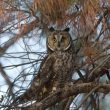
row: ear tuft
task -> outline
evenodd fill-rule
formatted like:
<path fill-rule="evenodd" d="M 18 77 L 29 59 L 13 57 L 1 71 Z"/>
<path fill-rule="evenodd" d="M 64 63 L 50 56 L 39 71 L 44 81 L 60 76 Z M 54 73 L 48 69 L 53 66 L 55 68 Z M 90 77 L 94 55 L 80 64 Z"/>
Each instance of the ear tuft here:
<path fill-rule="evenodd" d="M 55 31 L 56 30 L 52 27 L 50 27 L 49 30 L 51 32 Z"/>
<path fill-rule="evenodd" d="M 64 28 L 64 31 L 69 32 L 70 28 L 66 28 L 65 30 Z"/>

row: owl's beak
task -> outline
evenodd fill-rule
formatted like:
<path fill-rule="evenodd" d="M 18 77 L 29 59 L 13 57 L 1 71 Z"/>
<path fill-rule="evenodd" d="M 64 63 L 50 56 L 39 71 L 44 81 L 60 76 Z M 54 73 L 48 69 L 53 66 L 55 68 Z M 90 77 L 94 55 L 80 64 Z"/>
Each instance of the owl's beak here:
<path fill-rule="evenodd" d="M 61 42 L 62 38 L 61 34 L 60 36 L 56 36 L 57 38 L 56 37 L 57 41 L 57 46 L 59 49 Z"/>
<path fill-rule="evenodd" d="M 57 42 L 57 47 L 60 47 L 60 41 Z"/>

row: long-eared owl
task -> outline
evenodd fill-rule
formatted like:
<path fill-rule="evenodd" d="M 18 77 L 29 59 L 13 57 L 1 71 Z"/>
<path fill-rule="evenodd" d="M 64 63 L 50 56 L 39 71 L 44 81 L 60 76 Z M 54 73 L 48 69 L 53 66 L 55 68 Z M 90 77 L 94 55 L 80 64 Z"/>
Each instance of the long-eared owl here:
<path fill-rule="evenodd" d="M 49 96 L 50 93 L 55 91 L 60 88 L 64 87 L 65 84 L 69 82 L 71 82 L 72 78 L 72 74 L 74 69 L 74 51 L 72 41 L 72 39 L 69 33 L 69 28 L 67 28 L 64 30 L 54 30 L 54 28 L 50 28 L 47 37 L 47 49 L 48 55 L 45 57 L 40 66 L 40 68 L 37 74 L 34 78 L 29 88 L 25 93 L 20 96 L 17 97 L 14 102 L 18 101 L 16 102 L 20 103 L 25 101 L 34 100 L 39 101 L 43 99 L 43 98 L 47 96 L 46 94 L 48 94 Z"/>
<path fill-rule="evenodd" d="M 73 69 L 74 59 L 74 49 L 71 36 L 70 36 L 69 32 L 69 28 L 67 28 L 63 30 L 54 30 L 54 28 L 50 28 L 50 31 L 47 38 L 47 47 L 49 55 L 53 58 L 54 61 L 52 71 L 51 69 L 52 73 L 52 79 L 54 83 L 51 84 L 55 84 L 51 86 L 55 89 L 59 88 L 56 86 L 63 86 L 66 82 L 70 82 L 72 78 Z"/>

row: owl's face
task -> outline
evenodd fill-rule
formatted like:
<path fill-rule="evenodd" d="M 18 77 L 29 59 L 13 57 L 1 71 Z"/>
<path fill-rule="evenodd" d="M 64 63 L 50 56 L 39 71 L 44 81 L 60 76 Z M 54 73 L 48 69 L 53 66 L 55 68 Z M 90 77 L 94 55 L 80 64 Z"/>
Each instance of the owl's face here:
<path fill-rule="evenodd" d="M 59 30 L 61 31 L 57 30 L 54 30 L 54 28 L 50 28 L 50 32 L 47 39 L 47 44 L 48 48 L 52 51 L 58 51 L 56 50 L 61 51 L 65 51 L 70 48 L 71 44 L 71 39 L 70 35 L 68 31 L 69 31 L 69 28 L 68 28 L 64 30 Z"/>

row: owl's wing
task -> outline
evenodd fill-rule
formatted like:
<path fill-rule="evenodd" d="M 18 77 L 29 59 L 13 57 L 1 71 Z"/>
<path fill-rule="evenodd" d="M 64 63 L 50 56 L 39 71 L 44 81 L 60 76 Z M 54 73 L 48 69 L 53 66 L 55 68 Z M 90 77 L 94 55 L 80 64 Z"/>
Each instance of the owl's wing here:
<path fill-rule="evenodd" d="M 27 91 L 26 89 L 26 92 L 20 96 L 19 96 L 12 102 L 15 103 L 19 103 L 17 104 L 24 103 L 30 100 L 37 99 L 37 98 L 40 94 L 42 91 L 42 89 L 47 82 L 48 82 L 50 77 L 52 74 L 52 72 L 50 71 L 53 65 L 54 59 L 50 56 L 48 55 L 42 62 L 40 66 L 39 72 L 37 74 L 34 78 L 31 84 L 31 85 Z"/>

